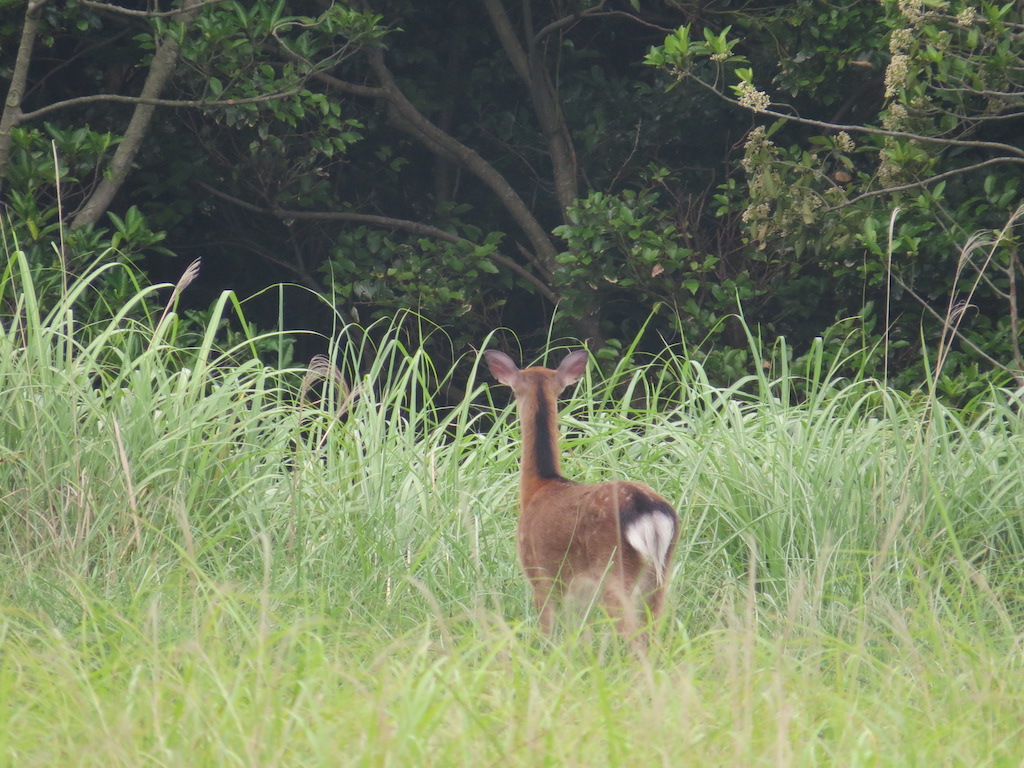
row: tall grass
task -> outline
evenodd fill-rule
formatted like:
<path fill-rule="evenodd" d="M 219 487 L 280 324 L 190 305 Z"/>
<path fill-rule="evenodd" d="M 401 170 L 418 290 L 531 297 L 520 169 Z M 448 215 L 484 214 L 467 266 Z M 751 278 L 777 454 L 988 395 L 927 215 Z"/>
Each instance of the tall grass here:
<path fill-rule="evenodd" d="M 437 393 L 449 376 L 391 327 L 342 327 L 312 371 L 268 369 L 244 345 L 218 350 L 216 328 L 235 303 L 225 294 L 196 347 L 177 342 L 173 296 L 165 315 L 151 321 L 128 320 L 130 308 L 82 328 L 75 309 L 101 268 L 72 284 L 57 307 L 39 307 L 24 260 L 14 255 L 0 282 L 0 552 L 0 762 L 13 765 L 742 765 L 1018 765 L 1024 706 L 1021 592 L 1024 575 L 1024 454 L 1020 392 L 994 390 L 968 412 L 953 411 L 927 395 L 904 395 L 870 380 L 842 381 L 810 354 L 805 370 L 789 370 L 785 354 L 758 356 L 752 376 L 726 389 L 710 385 L 699 366 L 672 353 L 583 381 L 565 406 L 565 472 L 579 480 L 633 477 L 650 483 L 676 504 L 683 522 L 665 628 L 646 662 L 621 654 L 610 632 L 541 642 L 514 555 L 517 433 L 504 393 L 492 394 L 473 369 L 462 401 L 442 408 Z"/>

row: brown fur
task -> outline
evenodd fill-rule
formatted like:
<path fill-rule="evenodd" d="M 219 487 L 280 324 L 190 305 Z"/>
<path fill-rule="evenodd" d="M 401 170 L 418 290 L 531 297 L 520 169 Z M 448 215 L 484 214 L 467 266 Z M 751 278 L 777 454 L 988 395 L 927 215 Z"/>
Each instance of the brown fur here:
<path fill-rule="evenodd" d="M 523 448 L 520 477 L 520 510 L 518 544 L 520 562 L 531 585 L 543 632 L 552 632 L 556 605 L 571 597 L 600 600 L 625 639 L 640 645 L 646 641 L 637 615 L 636 598 L 639 594 L 652 621 L 661 615 L 666 587 L 653 566 L 624 538 L 621 523 L 624 514 L 660 516 L 673 520 L 672 536 L 665 553 L 662 571 L 667 569 L 679 530 L 675 514 L 668 502 L 643 483 L 620 481 L 584 485 L 561 477 L 556 425 L 557 397 L 564 388 L 580 379 L 588 360 L 585 349 L 570 354 L 556 370 L 534 366 L 520 371 L 506 354 L 490 351 L 484 353 L 489 367 L 496 379 L 514 389 L 522 432 Z"/>

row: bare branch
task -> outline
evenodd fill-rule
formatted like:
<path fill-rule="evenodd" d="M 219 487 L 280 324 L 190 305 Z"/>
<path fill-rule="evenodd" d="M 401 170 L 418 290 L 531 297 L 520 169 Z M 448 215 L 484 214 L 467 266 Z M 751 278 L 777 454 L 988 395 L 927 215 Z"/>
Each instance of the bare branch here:
<path fill-rule="evenodd" d="M 453 243 L 462 243 L 475 247 L 480 247 L 477 243 L 434 226 L 420 222 L 385 216 L 352 212 L 335 212 L 299 211 L 274 207 L 266 208 L 241 199 L 201 182 L 202 187 L 212 194 L 235 205 L 259 214 L 272 215 L 282 220 L 287 219 L 317 221 L 335 221 L 361 223 L 378 227 L 401 230 L 413 234 Z M 487 257 L 517 274 L 536 288 L 541 295 L 553 304 L 557 304 L 560 298 L 547 284 L 525 269 L 521 265 L 503 254 L 492 252 Z"/>
<path fill-rule="evenodd" d="M 694 76 L 686 76 L 727 103 L 752 112 L 831 131 L 855 132 L 911 140 L 948 146 L 987 149 L 1004 152 L 1024 159 L 1024 149 L 999 142 L 975 141 L 966 141 L 899 131 L 894 131 L 862 125 L 831 123 L 779 112 L 772 110 L 753 110 L 726 95 L 713 86 Z"/>
<path fill-rule="evenodd" d="M 484 6 L 492 20 L 492 24 L 507 55 L 517 73 L 521 79 L 528 82 L 530 78 L 530 67 L 527 53 L 515 35 L 514 28 L 505 11 L 503 3 L 499 0 L 483 0 Z"/>
<path fill-rule="evenodd" d="M 910 285 L 894 274 L 893 277 L 897 283 L 931 315 L 942 323 L 945 332 L 946 326 L 946 318 L 932 307 L 925 298 L 916 293 Z M 986 353 L 976 344 L 969 339 L 957 328 L 952 328 L 952 334 L 973 351 L 993 366 L 1004 371 L 1009 371 L 1008 367 Z"/>
<path fill-rule="evenodd" d="M 315 67 L 309 76 L 313 78 L 335 90 L 357 96 L 375 99 L 387 99 L 387 93 L 384 88 L 358 84 L 345 81 Z M 308 60 L 296 53 L 279 38 L 275 36 L 281 51 L 289 60 L 308 66 L 313 66 Z"/>
<path fill-rule="evenodd" d="M 390 106 L 389 117 L 393 125 L 413 137 L 433 152 L 468 170 L 492 191 L 529 241 L 530 249 L 523 249 L 529 263 L 541 278 L 537 278 L 512 261 L 504 263 L 535 285 L 547 299 L 554 301 L 558 298 L 548 286 L 558 268 L 556 243 L 505 176 L 473 149 L 464 144 L 429 120 L 411 103 L 396 82 L 385 62 L 382 49 L 367 48 L 364 55 L 380 86 L 376 87 L 343 81 L 325 72 L 315 71 L 312 76 L 329 87 L 350 94 L 382 101 Z M 528 76 L 527 86 L 547 141 L 553 167 L 558 199 L 563 213 L 576 196 L 576 161 L 571 140 L 554 87 L 544 70 L 542 58 L 527 56 Z M 589 338 L 602 338 L 596 317 L 596 309 L 588 309 L 572 320 L 582 335 Z M 294 59 L 296 54 L 283 47 L 284 54 Z M 516 41 L 513 51 L 522 46 Z M 509 42 L 516 40 L 513 31 Z"/>
<path fill-rule="evenodd" d="M 42 8 L 47 4 L 48 0 L 30 0 L 27 7 L 15 63 L 0 120 L 0 189 L 5 178 L 12 142 L 12 131 L 19 123 L 22 116 L 21 107 L 30 67 L 32 51 L 38 32 Z"/>
<path fill-rule="evenodd" d="M 137 103 L 120 142 L 102 179 L 83 206 L 73 218 L 70 227 L 74 229 L 95 224 L 106 210 L 126 179 L 142 143 L 155 110 L 155 104 Z M 142 91 L 142 99 L 157 99 L 176 68 L 179 50 L 177 42 L 173 36 L 169 35 L 157 41 L 157 47 L 151 59 Z M 184 12 L 181 16 L 182 24 L 190 24 L 198 14 L 199 0 L 181 0 L 181 6 Z"/>
<path fill-rule="evenodd" d="M 293 96 L 301 92 L 305 87 L 301 85 L 292 89 L 255 97 L 214 101 L 198 100 L 174 100 L 143 96 L 135 97 L 116 94 L 97 94 L 81 97 L 77 97 L 50 104 L 33 111 L 21 114 L 17 124 L 28 122 L 58 110 L 90 103 L 105 102 L 122 103 L 155 107 L 188 108 L 211 109 L 272 101 Z"/>
<path fill-rule="evenodd" d="M 546 231 L 533 215 L 529 208 L 502 174 L 476 152 L 441 130 L 420 113 L 399 88 L 384 63 L 380 50 L 370 50 L 368 54 L 369 63 L 381 82 L 388 102 L 401 118 L 398 122 L 399 127 L 413 126 L 413 135 L 424 137 L 437 146 L 441 147 L 492 190 L 529 239 L 535 254 L 531 263 L 548 278 L 555 272 L 557 252 Z"/>
<path fill-rule="evenodd" d="M 831 208 L 831 210 L 838 210 L 867 198 L 926 186 L 957 175 L 974 171 L 984 167 L 1005 163 L 1024 164 L 1024 158 L 1006 157 L 997 157 L 959 168 L 948 171 L 920 180 L 904 184 L 863 193 Z"/>
<path fill-rule="evenodd" d="M 80 66 L 79 62 L 87 60 L 97 52 L 113 45 L 123 38 L 131 35 L 133 30 L 127 27 L 111 36 L 79 49 L 67 59 L 62 60 L 40 77 L 34 81 L 31 87 L 24 95 L 23 101 L 28 100 L 33 94 L 45 90 L 47 84 L 55 79 L 59 82 L 64 76 L 64 72 L 71 71 Z"/>
<path fill-rule="evenodd" d="M 535 36 L 535 41 L 539 42 L 545 37 L 564 28 L 571 26 L 579 21 L 589 19 L 614 17 L 627 19 L 639 25 L 667 34 L 673 31 L 673 27 L 665 27 L 652 23 L 628 12 L 613 10 L 604 12 L 605 0 L 602 0 L 599 4 L 578 14 L 562 17 L 550 23 L 537 32 Z"/>
<path fill-rule="evenodd" d="M 164 18 L 178 16 L 190 9 L 183 7 L 164 12 L 156 11 L 144 11 L 126 8 L 111 3 L 101 2 L 94 0 L 79 0 L 80 4 L 95 9 L 129 17 L 144 18 Z M 222 3 L 228 0 L 200 0 L 191 7 L 197 10 L 207 6 Z"/>
<path fill-rule="evenodd" d="M 563 221 L 565 212 L 579 195 L 578 170 L 573 139 L 566 123 L 555 85 L 552 81 L 545 64 L 543 50 L 530 29 L 526 30 L 527 42 L 525 48 L 520 42 L 500 0 L 483 0 L 494 29 L 517 73 L 523 82 L 530 97 L 537 120 L 545 139 L 551 164 L 555 191 Z M 524 3 L 524 9 L 529 10 L 529 3 Z M 532 23 L 528 17 L 527 24 Z"/>
<path fill-rule="evenodd" d="M 313 77 L 334 89 L 352 95 L 376 99 L 386 99 L 388 95 L 386 89 L 381 87 L 364 85 L 345 81 L 323 72 L 315 72 Z"/>
<path fill-rule="evenodd" d="M 633 159 L 637 151 L 641 132 L 642 123 L 642 119 L 638 119 L 634 133 L 634 139 L 632 147 L 628 156 L 621 164 L 612 180 L 607 186 L 607 190 L 611 192 L 614 190 L 619 178 L 622 173 Z"/>

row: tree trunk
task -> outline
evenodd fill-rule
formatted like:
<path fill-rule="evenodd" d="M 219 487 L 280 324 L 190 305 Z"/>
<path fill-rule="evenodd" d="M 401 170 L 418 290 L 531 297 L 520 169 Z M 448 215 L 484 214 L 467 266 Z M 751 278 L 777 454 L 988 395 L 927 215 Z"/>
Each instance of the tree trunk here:
<path fill-rule="evenodd" d="M 560 267 L 557 262 L 558 251 L 550 235 L 533 215 L 529 208 L 501 173 L 477 153 L 440 129 L 418 111 L 399 88 L 385 64 L 381 50 L 372 49 L 367 52 L 368 60 L 378 79 L 392 111 L 392 118 L 396 125 L 417 138 L 432 150 L 454 159 L 472 173 L 493 191 L 528 239 L 533 250 L 527 257 L 541 275 L 544 282 L 554 290 L 553 278 Z M 603 342 L 596 309 L 588 305 L 582 314 L 569 318 L 580 338 L 589 339 L 599 345 Z"/>
<path fill-rule="evenodd" d="M 515 190 L 497 170 L 477 153 L 437 127 L 417 110 L 397 85 L 385 64 L 380 50 L 372 49 L 367 52 L 368 60 L 380 83 L 392 110 L 393 121 L 400 127 L 418 138 L 434 151 L 444 153 L 456 159 L 494 192 L 529 240 L 534 252 L 533 262 L 549 281 L 557 266 L 557 250 L 544 229 Z"/>
<path fill-rule="evenodd" d="M 38 33 L 41 12 L 43 7 L 50 0 L 30 0 L 27 7 L 22 32 L 11 81 L 0 118 L 0 193 L 2 191 L 12 144 L 12 131 L 19 124 L 22 113 L 22 100 L 27 79 L 35 40 Z"/>
<path fill-rule="evenodd" d="M 530 97 L 539 126 L 543 134 L 551 164 L 552 179 L 559 210 L 563 223 L 568 223 L 566 217 L 567 210 L 579 196 L 578 166 L 571 133 L 565 120 L 557 90 L 548 72 L 541 40 L 534 33 L 528 0 L 523 1 L 525 45 L 521 43 L 505 10 L 502 0 L 482 0 L 497 35 L 513 67 L 523 82 Z M 596 296 L 591 294 L 585 301 L 581 314 L 571 319 L 577 334 L 598 346 L 603 345 L 603 336 L 600 329 L 599 312 Z M 558 271 L 559 265 L 553 265 L 552 276 Z"/>
<path fill-rule="evenodd" d="M 521 251 L 536 275 L 535 281 L 547 286 L 541 295 L 557 304 L 559 297 L 554 277 L 561 269 L 557 259 L 559 251 L 554 238 L 537 219 L 515 189 L 497 169 L 475 151 L 429 120 L 408 100 L 385 63 L 383 52 L 376 47 L 365 50 L 367 61 L 379 84 L 375 86 L 344 81 L 325 72 L 316 72 L 312 76 L 329 87 L 342 92 L 387 103 L 392 124 L 414 138 L 438 156 L 467 170 L 492 191 L 526 238 L 529 247 L 521 246 Z M 555 122 L 539 117 L 548 126 L 542 129 L 547 137 L 561 136 L 557 142 L 549 138 L 549 144 L 556 147 L 552 153 L 562 159 L 556 165 L 557 188 L 563 216 L 565 208 L 576 196 L 575 156 L 571 151 L 570 137 L 555 101 L 554 90 L 542 90 L 536 101 L 548 105 L 544 110 L 547 115 L 556 115 Z M 603 343 L 595 300 L 588 303 L 582 312 L 569 318 L 577 334 L 599 345 Z M 529 82 L 551 83 L 534 73 L 523 49 L 518 44 L 506 43 L 506 50 L 517 72 Z M 498 27 L 499 36 L 509 35 L 511 27 L 506 23 Z"/>
<path fill-rule="evenodd" d="M 107 210 L 126 179 L 129 173 L 143 141 L 156 108 L 154 104 L 140 103 L 135 106 L 134 112 L 108 168 L 99 184 L 71 221 L 71 229 L 94 225 Z M 158 41 L 140 97 L 147 100 L 158 99 L 174 72 L 178 61 L 179 46 L 171 34 Z M 174 18 L 187 28 L 197 15 L 200 0 L 182 0 L 183 12 Z"/>
<path fill-rule="evenodd" d="M 563 219 L 568 208 L 578 197 L 578 171 L 574 147 L 570 131 L 565 123 L 557 91 L 547 71 L 544 54 L 527 18 L 524 33 L 526 37 L 525 46 L 520 42 L 501 0 L 482 0 L 493 26 L 514 68 L 526 87 L 547 146 L 550 160 L 555 191 Z M 528 12 L 528 4 L 524 3 L 524 13 Z"/>

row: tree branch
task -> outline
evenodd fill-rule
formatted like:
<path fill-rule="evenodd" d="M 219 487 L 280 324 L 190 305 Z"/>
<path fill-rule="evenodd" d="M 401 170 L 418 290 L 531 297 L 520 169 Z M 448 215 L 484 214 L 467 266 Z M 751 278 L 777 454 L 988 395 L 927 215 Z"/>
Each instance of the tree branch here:
<path fill-rule="evenodd" d="M 180 15 L 192 9 L 198 10 L 204 7 L 221 3 L 228 0 L 199 0 L 190 8 L 184 7 L 163 12 L 157 11 L 144 11 L 127 8 L 113 4 L 94 0 L 79 0 L 80 4 L 95 9 L 125 16 L 140 18 L 166 18 Z"/>
<path fill-rule="evenodd" d="M 528 29 L 528 43 L 525 48 L 520 43 L 501 0 L 482 0 L 492 24 L 503 46 L 517 73 L 524 84 L 531 99 L 536 117 L 545 139 L 551 164 L 555 191 L 563 221 L 567 209 L 579 195 L 578 172 L 573 141 L 565 121 L 555 87 L 547 71 L 542 50 L 537 44 L 538 38 Z"/>
<path fill-rule="evenodd" d="M 469 171 L 492 191 L 529 241 L 532 251 L 522 249 L 528 262 L 541 277 L 537 278 L 527 272 L 521 273 L 551 301 L 558 299 L 549 287 L 559 267 L 557 260 L 558 252 L 551 237 L 506 178 L 474 150 L 441 129 L 428 119 L 411 103 L 397 84 L 385 63 L 382 50 L 378 48 L 368 48 L 365 53 L 369 65 L 380 85 L 375 87 L 343 81 L 325 72 L 314 72 L 313 77 L 328 86 L 341 92 L 382 101 L 390 106 L 390 122 L 397 128 L 412 136 L 432 152 L 447 158 Z M 557 130 L 565 132 L 569 150 L 553 155 L 569 162 L 573 171 L 555 170 L 556 186 L 560 186 L 559 197 L 563 213 L 575 192 L 565 192 L 575 188 L 575 157 L 559 106 L 554 100 L 554 114 L 558 122 Z M 596 308 L 584 310 L 573 322 L 582 337 L 600 341 L 601 337 Z M 294 58 L 295 54 L 282 47 L 284 54 Z M 519 266 L 516 262 L 508 261 L 507 267 Z M 538 91 L 531 88 L 531 97 Z M 571 180 L 571 189 L 566 183 Z"/>
<path fill-rule="evenodd" d="M 974 171 L 987 166 L 1005 163 L 1024 164 L 1024 158 L 1006 157 L 997 157 L 959 168 L 948 171 L 920 180 L 896 186 L 865 192 L 838 205 L 832 206 L 830 210 L 838 210 L 868 198 L 925 186 L 956 175 Z"/>
<path fill-rule="evenodd" d="M 156 106 L 142 101 L 137 104 L 122 138 L 100 183 L 74 217 L 70 225 L 72 230 L 95 224 L 107 209 L 126 179 L 144 138 Z M 175 71 L 180 48 L 172 35 L 168 35 L 158 41 L 156 50 L 153 54 L 143 87 L 141 100 L 156 100 Z M 199 0 L 182 0 L 180 22 L 187 26 L 195 19 L 199 9 Z"/>
<path fill-rule="evenodd" d="M 201 187 L 217 197 L 250 211 L 264 215 L 271 215 L 282 220 L 287 219 L 318 221 L 335 221 L 361 223 L 383 228 L 396 229 L 422 236 L 453 243 L 462 243 L 475 247 L 479 247 L 477 243 L 434 226 L 420 222 L 385 216 L 352 212 L 329 212 L 303 211 L 284 209 L 275 206 L 268 208 L 262 207 L 229 194 L 204 183 L 200 183 Z M 533 285 L 543 297 L 553 304 L 557 304 L 560 298 L 548 285 L 510 258 L 495 251 L 486 256 L 496 263 L 501 265 L 512 271 Z"/>
<path fill-rule="evenodd" d="M 97 94 L 81 97 L 77 97 L 53 103 L 32 111 L 21 114 L 17 124 L 28 122 L 58 110 L 90 103 L 105 102 L 121 103 L 154 107 L 188 108 L 211 109 L 272 101 L 293 96 L 301 92 L 305 86 L 299 86 L 293 89 L 260 96 L 216 101 L 194 100 L 175 100 L 141 96 L 137 97 L 114 94 Z"/>
<path fill-rule="evenodd" d="M 530 82 L 530 68 L 527 53 L 520 43 L 514 32 L 513 26 L 505 11 L 503 3 L 499 0 L 482 0 L 486 10 L 491 19 L 492 24 L 509 59 L 520 78 L 526 82 Z"/>
<path fill-rule="evenodd" d="M 932 307 L 923 297 L 918 294 L 904 281 L 897 275 L 893 274 L 893 277 L 899 285 L 929 313 L 943 324 L 944 329 L 949 328 L 953 334 L 977 354 L 995 367 L 1006 372 L 1011 372 L 1007 366 L 986 353 L 976 344 L 969 339 L 957 328 L 950 328 L 947 319 Z"/>
<path fill-rule="evenodd" d="M 25 19 L 10 83 L 0 118 L 0 191 L 6 175 L 13 138 L 12 131 L 19 123 L 22 117 L 21 106 L 27 81 L 33 48 L 38 32 L 42 8 L 50 0 L 29 0 L 25 14 Z"/>
<path fill-rule="evenodd" d="M 966 141 L 899 131 L 894 131 L 868 126 L 849 124 L 838 124 L 790 115 L 770 110 L 754 110 L 727 96 L 714 87 L 695 76 L 687 74 L 683 76 L 691 79 L 707 90 L 711 91 L 723 101 L 748 111 L 827 130 L 853 132 L 898 138 L 955 147 L 988 149 L 1008 153 L 1024 159 L 1024 149 L 1000 142 Z"/>
<path fill-rule="evenodd" d="M 399 88 L 384 63 L 381 51 L 372 48 L 367 54 L 370 65 L 377 75 L 388 102 L 402 120 L 396 124 L 417 136 L 424 137 L 438 147 L 442 147 L 493 191 L 530 241 L 534 252 L 531 262 L 549 280 L 557 268 L 557 252 L 547 233 L 523 201 L 505 178 L 475 151 L 439 129 L 418 111 Z M 414 131 L 409 131 L 406 125 L 414 127 Z"/>
<path fill-rule="evenodd" d="M 628 12 L 613 10 L 607 11 L 603 10 L 606 0 L 602 0 L 599 4 L 580 13 L 570 16 L 565 16 L 555 20 L 539 30 L 534 37 L 537 42 L 551 34 L 583 20 L 612 17 L 619 18 L 624 18 L 634 22 L 638 25 L 653 29 L 666 34 L 673 31 L 673 27 L 665 27 L 648 21 Z"/>

